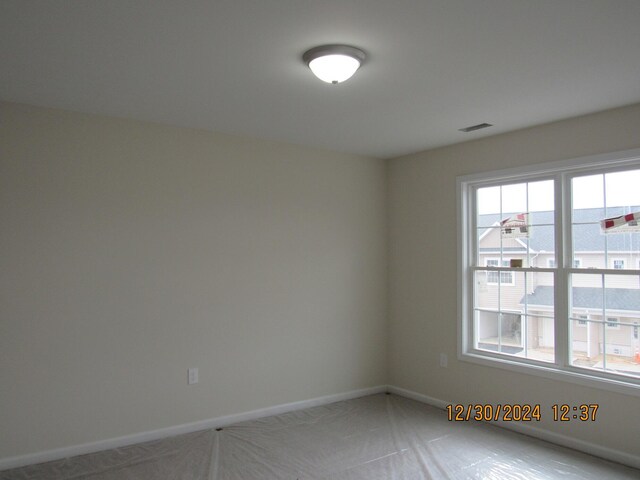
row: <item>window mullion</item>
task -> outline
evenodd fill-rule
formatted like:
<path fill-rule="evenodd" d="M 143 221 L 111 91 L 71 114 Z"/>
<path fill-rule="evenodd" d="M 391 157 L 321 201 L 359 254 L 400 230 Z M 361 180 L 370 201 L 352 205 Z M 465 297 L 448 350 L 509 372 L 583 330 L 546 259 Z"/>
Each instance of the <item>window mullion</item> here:
<path fill-rule="evenodd" d="M 475 309 L 476 297 L 475 272 L 470 270 L 467 280 L 466 291 L 471 292 L 471 301 L 466 303 L 466 316 L 472 320 L 466 323 L 465 336 L 462 340 L 465 351 L 475 348 L 476 342 L 476 330 Z M 477 196 L 477 188 L 472 188 L 470 198 L 468 198 L 466 216 L 471 229 L 471 249 L 466 251 L 467 263 L 475 266 L 479 266 L 478 246 L 478 235 L 477 214 L 478 208 L 476 196 Z"/>
<path fill-rule="evenodd" d="M 572 267 L 571 188 L 571 178 L 567 175 L 561 174 L 556 177 L 555 186 L 555 230 L 556 272 L 554 280 L 554 307 L 555 325 L 554 329 L 555 335 L 554 343 L 555 351 L 555 362 L 562 368 L 570 363 L 569 354 L 569 319 L 570 306 L 569 295 L 570 289 L 569 285 L 570 279 L 567 268 Z"/>

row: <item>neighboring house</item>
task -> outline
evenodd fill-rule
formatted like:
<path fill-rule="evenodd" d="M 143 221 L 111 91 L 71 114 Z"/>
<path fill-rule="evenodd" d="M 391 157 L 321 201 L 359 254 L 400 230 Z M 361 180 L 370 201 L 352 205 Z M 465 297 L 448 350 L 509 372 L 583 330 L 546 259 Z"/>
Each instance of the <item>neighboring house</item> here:
<path fill-rule="evenodd" d="M 570 333 L 572 361 L 575 365 L 601 367 L 604 362 L 616 363 L 616 370 L 640 373 L 640 279 L 638 275 L 604 276 L 589 273 L 589 267 L 632 270 L 640 270 L 640 233 L 603 234 L 599 222 L 605 218 L 629 213 L 629 209 L 611 208 L 604 213 L 604 209 L 587 209 L 574 211 L 573 242 L 574 254 L 570 264 L 581 271 L 572 275 L 571 311 L 572 315 Z M 502 352 L 543 361 L 554 361 L 554 323 L 553 314 L 554 272 L 516 271 L 478 272 L 476 277 L 477 305 L 479 309 L 477 318 L 478 348 Z M 500 221 L 514 214 L 504 214 L 502 219 L 497 215 L 479 215 L 478 220 L 478 266 L 509 266 L 510 259 L 522 259 L 524 267 L 555 268 L 556 261 L 554 249 L 553 212 L 532 212 L 529 216 L 530 227 L 528 237 L 506 238 L 501 234 Z"/>

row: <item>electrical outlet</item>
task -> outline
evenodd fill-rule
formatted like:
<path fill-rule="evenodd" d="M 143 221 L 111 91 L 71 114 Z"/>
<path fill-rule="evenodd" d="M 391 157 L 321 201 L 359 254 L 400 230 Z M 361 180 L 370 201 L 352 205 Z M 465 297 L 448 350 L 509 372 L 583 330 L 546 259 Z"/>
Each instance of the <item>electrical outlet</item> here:
<path fill-rule="evenodd" d="M 448 364 L 448 359 L 447 354 L 443 353 L 440 353 L 440 367 L 444 367 L 446 368 Z"/>
<path fill-rule="evenodd" d="M 189 368 L 188 371 L 188 385 L 197 384 L 199 380 L 199 377 L 198 368 Z"/>

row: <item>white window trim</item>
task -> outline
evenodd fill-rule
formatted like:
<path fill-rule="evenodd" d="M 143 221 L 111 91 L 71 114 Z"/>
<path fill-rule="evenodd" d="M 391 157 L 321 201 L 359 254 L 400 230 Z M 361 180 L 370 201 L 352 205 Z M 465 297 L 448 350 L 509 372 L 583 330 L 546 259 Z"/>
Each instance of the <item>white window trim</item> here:
<path fill-rule="evenodd" d="M 457 228 L 458 256 L 458 360 L 543 377 L 640 397 L 640 380 L 617 375 L 587 371 L 569 365 L 569 322 L 555 322 L 555 363 L 551 364 L 524 359 L 514 359 L 504 356 L 474 351 L 471 347 L 473 320 L 470 292 L 474 289 L 473 276 L 469 272 L 476 252 L 475 224 L 475 201 L 470 194 L 472 186 L 490 186 L 511 181 L 559 178 L 565 186 L 570 175 L 574 175 L 605 166 L 611 171 L 615 169 L 623 170 L 633 166 L 640 167 L 640 149 L 630 150 L 519 167 L 461 176 L 456 178 L 458 222 Z M 561 222 L 566 212 L 556 211 L 556 229 L 562 229 L 565 245 L 556 234 L 556 259 L 560 265 L 571 251 L 571 225 Z M 559 269 L 555 282 L 556 314 L 562 312 L 568 316 L 568 269 Z M 561 203 L 567 211 L 571 203 L 570 190 L 566 187 Z M 559 181 L 556 185 L 556 198 L 560 199 L 564 193 Z M 539 268 L 535 271 L 546 271 Z"/>

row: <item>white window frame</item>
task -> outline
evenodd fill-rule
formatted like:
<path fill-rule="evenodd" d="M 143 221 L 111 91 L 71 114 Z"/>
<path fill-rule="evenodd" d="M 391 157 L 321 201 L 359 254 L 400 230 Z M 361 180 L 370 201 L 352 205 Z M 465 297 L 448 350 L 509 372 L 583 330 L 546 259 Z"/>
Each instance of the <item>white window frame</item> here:
<path fill-rule="evenodd" d="M 571 197 L 570 182 L 573 177 L 588 174 L 640 168 L 640 149 L 625 151 L 521 167 L 461 176 L 457 178 L 458 244 L 458 358 L 462 361 L 539 376 L 636 396 L 640 397 L 640 379 L 603 371 L 589 370 L 571 365 L 570 324 L 569 277 L 572 272 L 581 273 L 572 265 L 571 224 Z M 555 258 L 560 268 L 523 267 L 516 270 L 523 271 L 550 272 L 554 274 L 555 319 L 554 324 L 555 362 L 549 363 L 475 349 L 473 344 L 474 322 L 473 309 L 474 271 L 486 269 L 474 266 L 477 254 L 475 190 L 479 188 L 514 183 L 529 182 L 555 179 Z M 621 270 L 594 269 L 594 273 L 613 273 L 620 274 Z M 636 275 L 640 274 L 639 270 L 624 270 L 625 273 Z"/>

